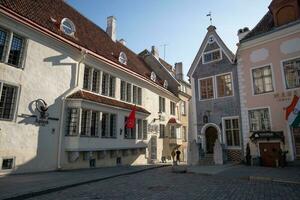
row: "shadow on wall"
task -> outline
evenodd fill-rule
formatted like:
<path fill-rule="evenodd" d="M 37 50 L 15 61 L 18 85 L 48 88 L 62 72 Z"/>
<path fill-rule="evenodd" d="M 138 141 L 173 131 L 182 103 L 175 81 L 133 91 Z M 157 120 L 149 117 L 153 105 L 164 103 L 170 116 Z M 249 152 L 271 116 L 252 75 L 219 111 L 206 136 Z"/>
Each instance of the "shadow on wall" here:
<path fill-rule="evenodd" d="M 76 63 L 66 62 L 61 62 L 70 56 L 62 54 L 60 55 L 46 58 L 42 61 L 52 63 L 52 68 L 49 70 L 62 71 L 57 77 L 46 78 L 45 82 L 41 81 L 36 84 L 43 84 L 30 90 L 33 91 L 33 95 L 25 94 L 26 89 L 26 85 L 22 85 L 22 89 L 20 95 L 20 102 L 30 98 L 35 100 L 29 102 L 27 112 L 26 114 L 18 112 L 17 125 L 14 126 L 19 126 L 20 133 L 18 133 L 21 140 L 18 146 L 11 146 L 15 148 L 10 151 L 16 154 L 15 163 L 19 163 L 20 159 L 28 159 L 28 157 L 33 156 L 34 157 L 21 165 L 15 164 L 15 169 L 10 173 L 20 173 L 55 170 L 57 167 L 57 161 L 60 120 L 61 110 L 62 109 L 63 97 L 70 92 L 75 85 L 76 75 Z M 36 104 L 36 99 L 43 99 L 48 105 L 47 113 L 49 114 L 48 118 L 48 123 L 39 123 L 40 113 L 37 109 Z M 69 85 L 63 87 L 68 89 L 63 92 L 63 88 L 60 88 L 59 80 L 63 77 L 69 78 L 66 67 L 71 69 L 71 77 Z M 51 93 L 56 94 L 58 96 L 51 96 Z M 50 89 L 48 84 L 53 85 Z M 62 70 L 59 70 L 58 67 L 62 67 Z M 52 87 L 56 84 L 56 88 Z M 49 83 L 49 80 L 54 82 Z M 54 73 L 49 76 L 53 76 Z"/>

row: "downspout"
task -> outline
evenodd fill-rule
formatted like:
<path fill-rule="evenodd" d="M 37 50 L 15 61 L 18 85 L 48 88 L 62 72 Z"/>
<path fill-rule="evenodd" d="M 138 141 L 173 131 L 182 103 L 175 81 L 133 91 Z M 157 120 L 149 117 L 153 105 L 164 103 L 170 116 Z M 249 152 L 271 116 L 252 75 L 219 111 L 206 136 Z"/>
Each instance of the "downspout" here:
<path fill-rule="evenodd" d="M 71 89 L 70 87 L 69 92 L 65 92 L 67 93 L 62 97 L 62 103 L 60 120 L 59 133 L 58 149 L 57 162 L 57 169 L 60 170 L 61 168 L 61 158 L 62 144 L 63 128 L 63 124 L 65 104 L 66 98 L 67 96 L 70 92 L 71 91 L 76 88 L 79 87 L 80 67 L 80 65 L 84 60 L 87 54 L 87 52 L 85 49 L 81 49 L 81 57 L 78 63 L 76 71 L 76 80 L 75 84 Z"/>

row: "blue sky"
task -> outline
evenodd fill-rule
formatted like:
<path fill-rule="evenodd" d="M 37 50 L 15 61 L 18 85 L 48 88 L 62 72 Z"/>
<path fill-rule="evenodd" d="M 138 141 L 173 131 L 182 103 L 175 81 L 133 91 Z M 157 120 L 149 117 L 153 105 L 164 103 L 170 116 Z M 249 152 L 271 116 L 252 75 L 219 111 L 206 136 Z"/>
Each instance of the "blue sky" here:
<path fill-rule="evenodd" d="M 68 3 L 103 29 L 106 29 L 106 17 L 113 15 L 117 18 L 117 39 L 124 38 L 129 48 L 138 53 L 145 49 L 150 49 L 152 45 L 158 46 L 161 58 L 165 57 L 164 56 L 163 44 L 167 44 L 166 51 L 166 61 L 173 65 L 176 62 L 183 62 L 184 68 L 184 73 L 186 74 L 198 50 L 207 31 L 206 29 L 210 24 L 209 19 L 206 15 L 210 10 L 212 13 L 213 21 L 213 25 L 217 27 L 217 31 L 228 47 L 235 53 L 238 40 L 236 33 L 239 28 L 248 27 L 252 29 L 259 21 L 268 10 L 268 6 L 272 0 L 173 0 L 78 0 L 67 0 Z"/>

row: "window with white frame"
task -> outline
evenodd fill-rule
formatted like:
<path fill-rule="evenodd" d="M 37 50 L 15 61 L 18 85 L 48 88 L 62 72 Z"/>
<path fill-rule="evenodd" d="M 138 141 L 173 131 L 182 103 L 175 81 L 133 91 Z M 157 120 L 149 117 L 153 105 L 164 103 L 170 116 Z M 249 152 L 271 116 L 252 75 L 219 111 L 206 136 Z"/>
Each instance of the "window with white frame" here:
<path fill-rule="evenodd" d="M 180 91 L 184 92 L 185 93 L 186 93 L 186 89 L 187 90 L 185 85 L 180 85 Z"/>
<path fill-rule="evenodd" d="M 142 121 L 141 119 L 137 119 L 136 121 L 136 125 L 137 129 L 136 127 L 137 131 L 136 129 L 137 133 L 137 139 L 142 140 L 143 138 L 143 131 L 142 124 L 143 126 Z"/>
<path fill-rule="evenodd" d="M 63 18 L 61 22 L 60 29 L 66 34 L 71 36 L 75 36 L 74 35 L 76 31 L 75 25 L 74 24 L 71 20 L 67 18 Z"/>
<path fill-rule="evenodd" d="M 271 66 L 268 65 L 263 67 L 252 69 L 253 85 L 254 90 L 254 94 L 260 94 L 264 93 L 273 92 L 274 91 L 272 77 L 272 73 Z"/>
<path fill-rule="evenodd" d="M 165 98 L 161 97 L 159 97 L 159 111 L 160 113 L 164 113 L 165 111 Z"/>
<path fill-rule="evenodd" d="M 161 138 L 165 138 L 166 137 L 165 130 L 165 125 L 164 124 L 160 124 L 159 127 L 160 134 L 159 137 Z"/>
<path fill-rule="evenodd" d="M 176 103 L 175 103 L 171 101 L 170 102 L 170 113 L 171 115 L 175 115 L 176 109 Z"/>
<path fill-rule="evenodd" d="M 283 68 L 285 81 L 286 85 L 286 89 L 291 89 L 300 87 L 300 58 L 295 58 L 297 59 L 293 59 L 286 61 L 283 62 Z"/>
<path fill-rule="evenodd" d="M 135 139 L 136 137 L 136 126 L 135 126 L 132 128 L 127 128 L 126 125 L 128 118 L 129 117 L 125 117 L 124 120 L 124 138 L 127 139 Z"/>
<path fill-rule="evenodd" d="M 226 137 L 227 146 L 232 147 L 239 147 L 240 145 L 240 134 L 239 123 L 239 119 L 237 118 L 226 118 L 228 119 L 224 119 L 224 129 Z"/>
<path fill-rule="evenodd" d="M 99 93 L 100 91 L 100 72 L 99 70 L 95 70 L 94 68 L 92 76 L 92 92 L 94 92 Z"/>
<path fill-rule="evenodd" d="M 81 130 L 80 135 L 83 136 L 88 136 L 90 132 L 90 117 L 91 119 L 90 113 L 91 115 L 90 110 L 88 110 L 82 109 L 81 118 Z"/>
<path fill-rule="evenodd" d="M 213 79 L 212 77 L 210 78 L 201 79 L 199 82 L 200 84 L 200 98 L 201 100 L 210 99 L 214 98 Z"/>
<path fill-rule="evenodd" d="M 101 134 L 102 138 L 116 138 L 116 114 L 106 113 L 102 113 L 101 128 Z"/>
<path fill-rule="evenodd" d="M 77 108 L 68 108 L 67 113 L 67 121 L 66 125 L 67 123 L 66 135 L 77 135 L 78 131 L 79 114 L 79 109 Z"/>
<path fill-rule="evenodd" d="M 84 78 L 83 85 L 83 89 L 90 90 L 91 82 L 91 71 L 92 71 L 91 67 L 90 67 L 86 65 L 84 69 Z"/>
<path fill-rule="evenodd" d="M 115 97 L 115 77 L 111 76 L 110 74 L 106 73 L 103 72 L 102 77 L 102 95 L 113 97 Z"/>
<path fill-rule="evenodd" d="M 13 120 L 16 107 L 17 96 L 18 92 L 18 87 L 1 82 L 0 83 L 0 120 Z"/>
<path fill-rule="evenodd" d="M 186 102 L 185 101 L 181 101 L 180 105 L 181 103 L 181 113 L 182 115 L 186 115 Z"/>
<path fill-rule="evenodd" d="M 219 49 L 211 51 L 207 52 L 204 52 L 203 55 L 203 62 L 204 64 L 207 63 L 213 62 L 221 59 L 221 50 Z"/>
<path fill-rule="evenodd" d="M 263 108 L 261 109 L 249 110 L 248 113 L 249 119 L 249 123 L 250 131 L 262 131 L 269 130 L 271 129 L 270 124 L 270 120 L 269 109 L 267 108 Z"/>
<path fill-rule="evenodd" d="M 15 67 L 20 68 L 22 67 L 22 65 L 25 43 L 25 38 L 13 32 L 0 28 L 0 60 L 6 63 Z"/>
<path fill-rule="evenodd" d="M 120 99 L 123 101 L 131 102 L 135 104 L 141 105 L 142 103 L 142 89 L 139 87 L 126 82 L 122 80 L 121 79 L 120 92 Z"/>
<path fill-rule="evenodd" d="M 232 78 L 231 73 L 226 74 L 217 76 L 216 75 L 217 87 L 218 97 L 222 97 L 231 96 L 233 95 L 233 93 Z"/>
<path fill-rule="evenodd" d="M 173 125 L 171 125 L 170 128 L 170 137 L 173 138 L 177 138 L 176 135 L 176 127 Z"/>

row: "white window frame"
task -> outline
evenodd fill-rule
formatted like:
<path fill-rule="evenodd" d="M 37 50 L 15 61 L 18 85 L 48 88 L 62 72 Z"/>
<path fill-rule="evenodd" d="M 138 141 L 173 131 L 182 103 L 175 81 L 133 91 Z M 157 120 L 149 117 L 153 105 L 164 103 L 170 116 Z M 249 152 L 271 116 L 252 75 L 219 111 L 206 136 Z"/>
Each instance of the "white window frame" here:
<path fill-rule="evenodd" d="M 141 107 L 142 103 L 143 95 L 143 91 L 141 87 L 140 87 L 135 84 L 130 83 L 124 80 L 120 79 L 120 101 L 126 102 L 127 103 L 131 103 L 133 104 L 140 105 Z M 121 97 L 121 83 L 124 82 L 125 84 L 125 100 L 122 100 Z M 130 84 L 130 101 L 127 101 L 127 85 Z M 133 89 L 135 86 L 137 90 L 136 103 L 134 103 Z M 139 97 L 138 92 L 139 88 L 141 91 L 141 100 L 140 104 L 138 103 L 139 101 Z"/>
<path fill-rule="evenodd" d="M 272 122 L 272 115 L 270 106 L 264 106 L 260 107 L 256 107 L 248 108 L 247 110 L 247 114 L 248 122 L 249 132 L 252 132 L 250 125 L 249 111 L 256 110 L 264 109 L 268 109 L 269 115 L 270 130 L 272 130 L 273 127 Z"/>
<path fill-rule="evenodd" d="M 241 126 L 240 117 L 238 116 L 229 116 L 227 117 L 222 117 L 222 133 L 224 140 L 223 142 L 226 144 L 226 148 L 229 149 L 238 149 L 238 150 L 242 149 L 242 138 L 241 129 L 242 131 Z M 228 146 L 227 141 L 227 139 L 225 127 L 225 120 L 231 120 L 233 119 L 238 119 L 239 127 L 239 138 L 240 142 L 239 140 L 240 145 L 238 146 Z"/>
<path fill-rule="evenodd" d="M 10 85 L 17 88 L 16 95 L 16 100 L 15 104 L 14 111 L 12 119 L 0 119 L 0 121 L 15 122 L 16 122 L 17 118 L 18 108 L 20 99 L 21 89 L 21 85 L 13 83 L 6 81 L 4 81 L 0 80 L 0 99 L 2 94 L 3 84 L 5 84 Z"/>
<path fill-rule="evenodd" d="M 74 36 L 76 32 L 76 28 L 73 22 L 68 18 L 63 18 L 61 21 L 60 25 L 60 29 L 64 34 L 74 37 Z M 70 26 L 71 30 L 71 33 L 69 33 L 65 32 L 64 28 L 63 27 L 65 26 L 64 23 L 65 22 L 69 23 L 71 27 Z"/>
<path fill-rule="evenodd" d="M 216 93 L 215 89 L 216 91 L 215 85 L 215 81 L 214 76 L 207 76 L 209 77 L 205 77 L 198 79 L 198 89 L 199 97 L 199 101 L 205 101 L 212 100 L 216 98 L 216 94 L 214 93 Z M 212 98 L 202 99 L 201 96 L 201 80 L 209 79 L 211 78 L 212 80 L 213 92 L 213 96 Z"/>
<path fill-rule="evenodd" d="M 261 65 L 259 66 L 251 67 L 250 70 L 250 78 L 251 82 L 252 96 L 259 96 L 263 95 L 274 94 L 276 91 L 276 86 L 274 76 L 275 76 L 272 63 L 268 63 L 268 64 Z M 272 80 L 273 91 L 269 92 L 264 92 L 259 94 L 255 94 L 255 90 L 253 75 L 253 70 L 260 68 L 267 67 L 267 66 L 271 66 L 270 67 L 271 72 Z"/>
<path fill-rule="evenodd" d="M 175 116 L 176 114 L 176 103 L 172 101 L 170 101 L 170 115 Z M 172 113 L 172 105 L 174 105 L 174 113 Z"/>
<path fill-rule="evenodd" d="M 296 59 L 300 59 L 300 57 L 298 56 L 294 57 L 293 57 L 285 59 L 280 61 L 281 72 L 283 85 L 284 85 L 284 91 L 288 91 L 299 90 L 300 88 L 300 86 L 298 87 L 288 89 L 287 86 L 285 78 L 284 67 L 283 63 L 287 61 L 293 60 Z"/>
<path fill-rule="evenodd" d="M 222 50 L 220 46 L 218 47 L 220 48 L 212 50 L 205 52 L 202 53 L 202 64 L 207 64 L 219 61 L 223 59 L 222 52 Z M 220 58 L 218 59 L 206 62 L 205 61 L 205 55 L 210 54 L 216 52 L 219 51 L 220 55 Z"/>
<path fill-rule="evenodd" d="M 222 98 L 233 97 L 235 95 L 234 92 L 234 82 L 232 70 L 231 72 L 227 72 L 215 75 L 215 81 L 216 85 L 215 86 L 216 90 L 216 94 L 217 98 Z M 232 85 L 231 87 L 232 91 L 232 95 L 224 96 L 220 97 L 219 95 L 218 86 L 218 77 L 226 75 L 227 75 L 230 74 L 231 78 L 231 85 Z"/>
<path fill-rule="evenodd" d="M 3 55 L 4 56 L 0 57 L 0 62 L 2 62 L 12 67 L 23 70 L 25 65 L 26 58 L 28 46 L 28 38 L 21 33 L 21 34 L 10 29 L 2 26 L 0 26 L 0 29 L 7 33 L 6 37 L 7 37 L 4 44 Z M 13 65 L 8 63 L 10 51 L 13 38 L 14 35 L 18 36 L 22 38 L 23 42 L 18 65 Z"/>

